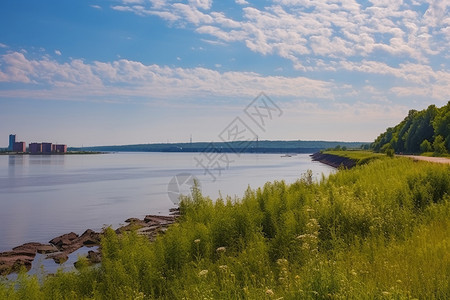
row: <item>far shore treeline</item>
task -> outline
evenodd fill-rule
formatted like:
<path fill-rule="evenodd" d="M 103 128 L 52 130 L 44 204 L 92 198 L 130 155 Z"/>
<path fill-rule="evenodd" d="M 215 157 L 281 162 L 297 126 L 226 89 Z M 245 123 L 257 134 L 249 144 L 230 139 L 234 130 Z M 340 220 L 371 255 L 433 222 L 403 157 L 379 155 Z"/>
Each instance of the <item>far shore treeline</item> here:
<path fill-rule="evenodd" d="M 377 152 L 392 153 L 416 154 L 421 153 L 428 153 L 434 155 L 444 155 L 450 153 L 450 100 L 445 106 L 438 108 L 434 105 L 430 105 L 427 109 L 420 111 L 414 110 L 410 110 L 408 114 L 403 121 L 394 127 L 387 128 L 386 132 L 379 135 L 371 145 L 372 149 Z"/>
<path fill-rule="evenodd" d="M 165 143 L 147 144 L 125 145 L 105 146 L 83 147 L 84 148 L 75 147 L 69 148 L 69 151 L 89 151 L 112 152 L 218 152 L 257 153 L 311 153 L 319 151 L 323 149 L 339 147 L 354 148 L 360 148 L 369 143 L 359 142 L 347 142 L 325 141 L 267 141 L 269 140 L 259 141 L 255 141 L 246 142 L 205 142 L 183 143 Z"/>

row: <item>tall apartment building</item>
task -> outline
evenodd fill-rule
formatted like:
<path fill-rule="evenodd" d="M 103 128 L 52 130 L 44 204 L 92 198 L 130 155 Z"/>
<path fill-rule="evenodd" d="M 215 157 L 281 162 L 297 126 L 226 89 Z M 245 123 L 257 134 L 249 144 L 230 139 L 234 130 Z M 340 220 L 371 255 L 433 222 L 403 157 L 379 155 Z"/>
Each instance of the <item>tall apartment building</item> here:
<path fill-rule="evenodd" d="M 42 154 L 61 153 L 66 153 L 67 151 L 67 145 L 63 144 L 42 143 L 30 143 L 29 146 L 29 152 L 32 154 Z"/>
<path fill-rule="evenodd" d="M 24 142 L 15 142 L 13 146 L 13 150 L 14 152 L 18 152 L 25 153 L 26 151 L 26 143 Z"/>
<path fill-rule="evenodd" d="M 51 153 L 52 151 L 52 143 L 48 143 L 44 142 L 42 144 L 42 153 L 47 154 Z"/>
<path fill-rule="evenodd" d="M 8 149 L 9 151 L 13 151 L 14 149 L 14 145 L 16 141 L 16 135 L 14 134 L 10 134 L 9 137 L 9 144 Z"/>
<path fill-rule="evenodd" d="M 67 145 L 63 144 L 53 144 L 52 147 L 52 152 L 55 153 L 66 153 L 67 151 Z"/>
<path fill-rule="evenodd" d="M 31 154 L 35 154 L 42 153 L 42 144 L 40 143 L 30 143 L 29 146 L 29 151 Z"/>

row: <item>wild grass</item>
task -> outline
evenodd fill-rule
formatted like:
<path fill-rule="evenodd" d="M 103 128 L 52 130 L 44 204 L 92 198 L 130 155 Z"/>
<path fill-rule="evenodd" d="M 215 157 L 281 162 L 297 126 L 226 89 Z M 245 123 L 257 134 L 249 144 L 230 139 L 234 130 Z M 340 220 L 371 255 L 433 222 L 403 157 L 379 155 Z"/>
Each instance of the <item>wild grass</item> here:
<path fill-rule="evenodd" d="M 415 299 L 450 299 L 450 167 L 402 158 L 376 160 L 349 170 L 341 170 L 317 183 L 312 183 L 305 177 L 290 185 L 282 181 L 269 183 L 255 190 L 248 189 L 241 199 L 224 198 L 213 201 L 194 188 L 190 197 L 183 198 L 180 205 L 182 219 L 152 243 L 133 232 L 118 236 L 109 228 L 102 239 L 103 263 L 97 268 L 85 266 L 76 272 L 65 273 L 61 272 L 47 278 L 40 284 L 35 277 L 22 274 L 17 281 L 0 283 L 0 299 Z"/>
<path fill-rule="evenodd" d="M 386 154 L 380 153 L 376 153 L 371 151 L 357 150 L 350 150 L 342 151 L 344 150 L 336 151 L 331 150 L 329 151 L 324 151 L 323 153 L 339 156 L 349 158 L 355 161 L 357 165 L 362 165 L 367 163 L 375 159 L 381 159 L 386 158 Z"/>
<path fill-rule="evenodd" d="M 434 157 L 450 157 L 450 154 L 446 153 L 441 153 L 441 154 L 433 152 L 425 152 L 420 154 L 421 156 Z"/>

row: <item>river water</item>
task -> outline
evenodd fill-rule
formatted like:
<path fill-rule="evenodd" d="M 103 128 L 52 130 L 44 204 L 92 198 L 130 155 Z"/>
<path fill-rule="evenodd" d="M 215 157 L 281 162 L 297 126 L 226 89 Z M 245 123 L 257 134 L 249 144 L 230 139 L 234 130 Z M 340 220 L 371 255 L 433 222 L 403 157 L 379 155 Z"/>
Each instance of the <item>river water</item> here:
<path fill-rule="evenodd" d="M 0 252 L 30 241 L 45 243 L 56 236 L 73 231 L 80 234 L 89 228 L 97 231 L 106 225 L 118 226 L 130 217 L 142 218 L 147 214 L 168 214 L 170 208 L 175 207 L 173 195 L 189 193 L 191 175 L 199 180 L 203 194 L 215 199 L 221 194 L 241 197 L 248 186 L 255 188 L 263 186 L 266 181 L 283 180 L 290 184 L 300 178 L 310 168 L 316 180 L 333 172 L 333 168 L 311 160 L 308 154 L 300 154 L 289 157 L 278 154 L 228 154 L 208 167 L 208 162 L 211 157 L 198 153 L 109 153 L 94 155 L 0 155 Z M 181 185 L 185 179 L 189 179 L 185 184 Z M 172 198 L 168 197 L 170 188 Z"/>

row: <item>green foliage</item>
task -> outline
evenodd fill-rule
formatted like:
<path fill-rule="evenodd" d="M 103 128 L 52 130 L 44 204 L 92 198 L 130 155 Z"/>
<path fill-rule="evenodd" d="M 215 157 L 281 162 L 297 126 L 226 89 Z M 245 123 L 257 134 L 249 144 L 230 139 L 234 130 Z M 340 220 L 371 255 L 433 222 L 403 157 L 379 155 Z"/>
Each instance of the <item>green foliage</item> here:
<path fill-rule="evenodd" d="M 441 136 L 443 140 L 436 145 L 441 152 L 435 152 L 438 154 L 446 153 L 450 148 L 450 101 L 445 106 L 438 108 L 431 104 L 426 110 L 419 111 L 410 110 L 408 116 L 400 123 L 394 127 L 389 128 L 383 133 L 371 144 L 371 148 L 377 152 L 385 152 L 391 148 L 398 153 L 413 153 L 430 152 L 431 148 L 429 144 L 434 144 L 435 140 Z M 429 142 L 424 144 L 425 140 Z"/>
<path fill-rule="evenodd" d="M 198 187 L 194 187 L 191 196 L 182 199 L 180 207 L 183 214 L 180 220 L 151 243 L 144 237 L 131 232 L 119 236 L 111 229 L 107 229 L 102 239 L 103 262 L 100 267 L 89 267 L 82 263 L 76 272 L 59 272 L 39 284 L 35 278 L 22 274 L 16 282 L 0 282 L 0 299 L 280 299 L 358 299 L 362 298 L 429 299 L 446 299 L 450 298 L 450 201 L 450 166 L 419 162 L 401 158 L 387 159 L 385 155 L 360 151 L 338 151 L 342 154 L 362 160 L 372 158 L 369 162 L 349 170 L 342 170 L 318 182 L 310 181 L 308 173 L 290 186 L 283 181 L 268 183 L 255 190 L 249 188 L 241 199 L 224 198 L 214 201 L 202 195 Z"/>
<path fill-rule="evenodd" d="M 353 150 L 341 151 L 336 151 L 332 150 L 334 151 L 325 151 L 322 153 L 329 154 L 348 158 L 356 162 L 357 165 L 363 165 L 368 163 L 373 160 L 378 159 L 385 158 L 385 156 L 384 155 L 379 153 L 375 153 L 371 151 Z"/>
<path fill-rule="evenodd" d="M 435 130 L 435 134 L 436 136 L 440 135 L 440 136 L 444 137 L 444 141 L 447 149 L 448 151 L 450 148 L 450 105 L 448 104 L 442 108 L 441 109 L 439 113 L 435 118 L 433 122 L 433 126 Z"/>
<path fill-rule="evenodd" d="M 435 139 L 433 143 L 433 147 L 434 153 L 438 155 L 443 154 L 445 154 L 447 151 L 444 141 L 443 137 L 440 135 L 438 135 Z"/>
<path fill-rule="evenodd" d="M 422 153 L 430 152 L 432 151 L 432 147 L 430 143 L 426 138 L 420 145 L 420 149 Z"/>
<path fill-rule="evenodd" d="M 393 148 L 387 148 L 385 152 L 388 157 L 394 157 L 394 155 L 395 153 Z"/>

